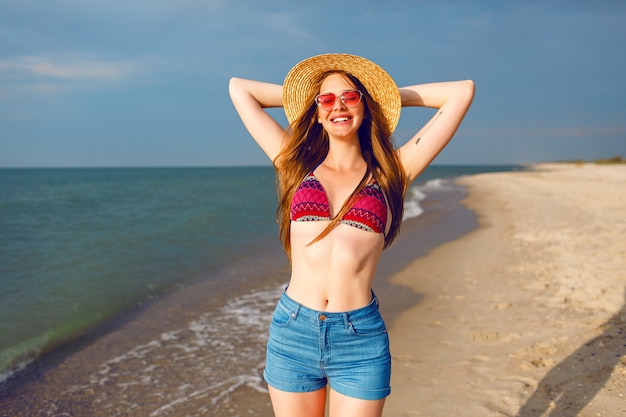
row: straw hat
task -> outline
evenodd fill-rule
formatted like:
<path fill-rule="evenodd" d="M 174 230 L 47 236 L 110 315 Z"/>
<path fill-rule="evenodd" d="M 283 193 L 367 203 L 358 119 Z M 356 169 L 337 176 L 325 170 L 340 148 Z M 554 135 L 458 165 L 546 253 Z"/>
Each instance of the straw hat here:
<path fill-rule="evenodd" d="M 314 91 L 314 84 L 322 73 L 332 70 L 342 70 L 356 77 L 365 87 L 370 95 L 380 106 L 388 128 L 387 134 L 390 135 L 395 129 L 399 121 L 401 109 L 401 100 L 398 88 L 391 76 L 382 68 L 371 61 L 359 56 L 348 54 L 331 53 L 319 55 L 308 58 L 295 65 L 286 76 L 283 87 L 283 98 L 284 110 L 290 124 L 309 107 L 311 98 L 319 92 Z"/>

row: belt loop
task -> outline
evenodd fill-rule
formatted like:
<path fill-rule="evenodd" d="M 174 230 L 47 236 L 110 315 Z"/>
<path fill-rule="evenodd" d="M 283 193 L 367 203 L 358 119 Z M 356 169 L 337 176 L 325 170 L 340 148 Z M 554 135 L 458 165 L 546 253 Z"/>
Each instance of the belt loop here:
<path fill-rule="evenodd" d="M 350 324 L 350 319 L 348 313 L 343 313 L 344 324 L 345 328 L 349 328 Z"/>
<path fill-rule="evenodd" d="M 378 299 L 373 290 L 373 289 L 371 290 L 372 294 L 373 300 L 375 303 L 378 308 L 379 306 L 379 304 Z"/>
<path fill-rule="evenodd" d="M 299 313 L 300 307 L 301 309 L 301 304 L 297 303 L 296 302 L 296 306 L 295 310 L 292 311 L 291 315 L 293 320 L 296 320 Z"/>

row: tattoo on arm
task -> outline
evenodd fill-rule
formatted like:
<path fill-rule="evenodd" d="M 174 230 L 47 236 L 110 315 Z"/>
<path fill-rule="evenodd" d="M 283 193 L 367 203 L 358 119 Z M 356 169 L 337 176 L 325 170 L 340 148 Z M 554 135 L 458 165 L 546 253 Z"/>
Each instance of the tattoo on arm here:
<path fill-rule="evenodd" d="M 422 133 L 422 135 L 416 139 L 415 144 L 416 146 L 420 142 L 422 137 L 430 128 L 443 112 L 441 110 L 437 112 L 437 113 L 429 122 Z"/>

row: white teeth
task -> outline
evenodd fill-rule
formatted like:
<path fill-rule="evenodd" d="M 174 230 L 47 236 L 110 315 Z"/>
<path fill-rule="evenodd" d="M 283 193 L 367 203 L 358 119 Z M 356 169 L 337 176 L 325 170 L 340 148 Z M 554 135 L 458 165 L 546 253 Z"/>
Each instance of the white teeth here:
<path fill-rule="evenodd" d="M 349 119 L 346 117 L 340 117 L 335 119 L 334 118 L 333 122 L 341 122 L 346 121 Z"/>

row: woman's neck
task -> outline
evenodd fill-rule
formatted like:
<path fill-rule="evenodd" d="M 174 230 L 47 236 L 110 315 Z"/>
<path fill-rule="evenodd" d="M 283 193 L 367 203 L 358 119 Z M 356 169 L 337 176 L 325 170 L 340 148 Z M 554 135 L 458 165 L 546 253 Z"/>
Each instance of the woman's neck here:
<path fill-rule="evenodd" d="M 337 171 L 343 172 L 363 169 L 366 164 L 362 154 L 360 144 L 357 139 L 356 144 L 355 142 L 331 141 L 328 153 L 322 164 L 328 168 Z"/>

